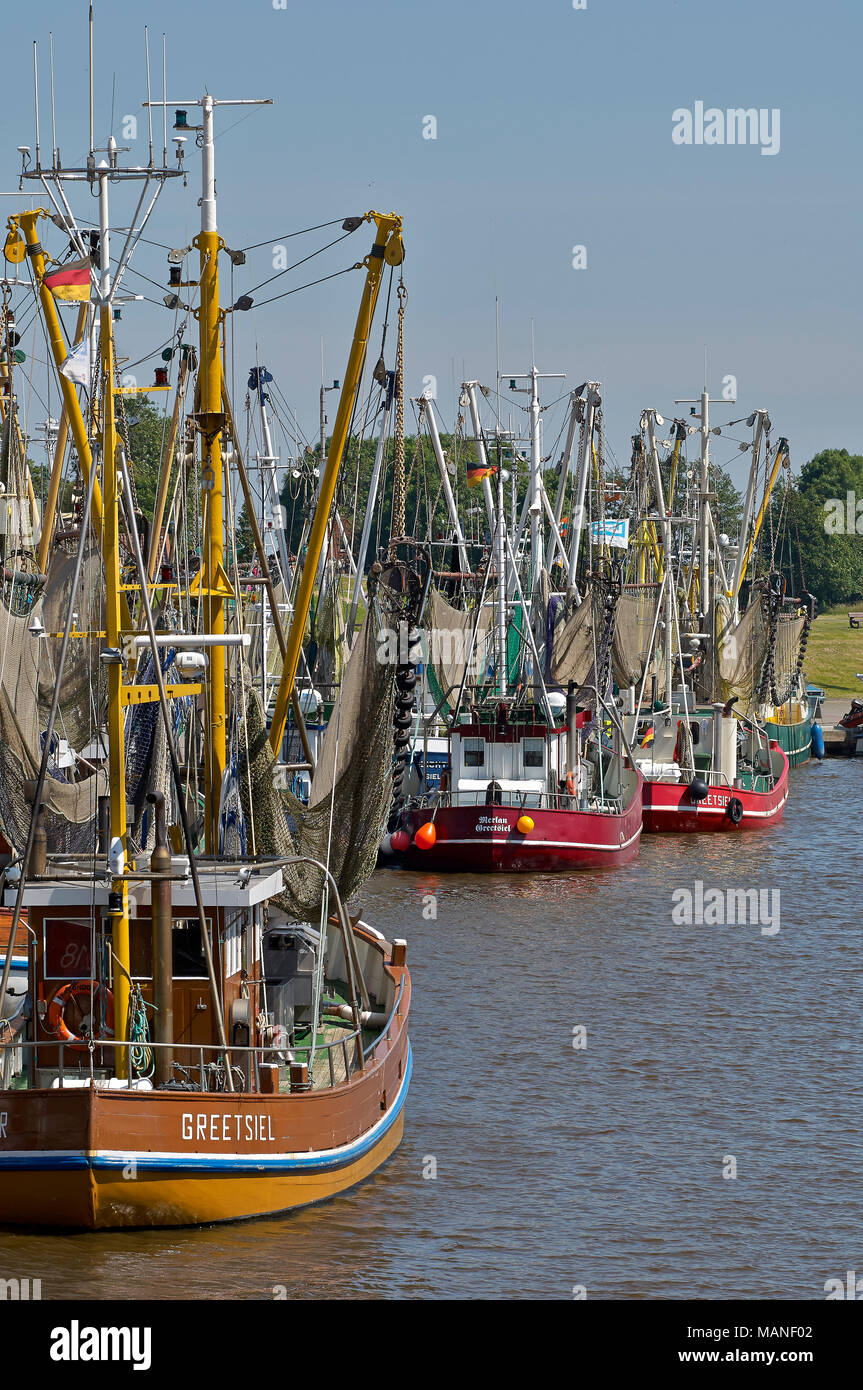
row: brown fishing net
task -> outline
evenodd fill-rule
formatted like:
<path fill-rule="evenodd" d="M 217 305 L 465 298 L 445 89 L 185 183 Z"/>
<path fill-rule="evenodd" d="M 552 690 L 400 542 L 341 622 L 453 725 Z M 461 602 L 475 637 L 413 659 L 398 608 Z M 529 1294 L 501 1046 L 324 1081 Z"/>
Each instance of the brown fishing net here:
<path fill-rule="evenodd" d="M 767 650 L 768 632 L 760 596 L 750 604 L 736 625 L 732 625 L 733 612 L 730 601 L 722 599 L 717 602 L 717 638 L 719 697 L 724 701 L 736 696 L 744 711 L 749 709 L 754 699 Z"/>
<path fill-rule="evenodd" d="M 434 586 L 428 596 L 425 624 L 428 662 L 449 708 L 454 708 L 467 671 L 469 683 L 475 682 L 485 670 L 492 612 L 491 606 L 484 606 L 479 616 L 475 644 L 472 640 L 477 617 L 476 609 L 465 611 L 452 607 Z"/>
<path fill-rule="evenodd" d="M 327 726 L 313 778 L 309 807 L 276 785 L 275 761 L 268 739 L 260 697 L 249 683 L 246 694 L 246 725 L 237 774 L 245 819 L 252 827 L 257 855 L 307 855 L 329 866 L 344 899 L 359 891 L 374 867 L 391 797 L 393 696 L 396 663 L 378 661 L 379 611 L 376 604 L 364 621 L 347 662 L 337 701 Z M 299 918 L 313 920 L 319 915 L 324 878 L 320 871 L 307 863 L 284 867 L 285 890 L 279 901 L 286 911 Z"/>
<path fill-rule="evenodd" d="M 641 684 L 645 675 L 662 674 L 664 666 L 658 665 L 655 656 L 651 661 L 651 638 L 653 634 L 659 587 L 651 585 L 625 591 L 618 600 L 612 649 L 612 667 L 617 685 L 622 688 Z"/>
<path fill-rule="evenodd" d="M 24 795 L 25 783 L 37 778 L 42 754 L 40 731 L 46 727 L 53 692 L 61 639 L 53 635 L 62 631 L 72 594 L 75 558 L 56 551 L 51 563 L 40 614 L 46 635 L 34 636 L 29 627 L 33 615 L 18 616 L 4 604 L 0 606 L 0 827 L 8 840 L 21 851 L 26 843 L 32 807 Z M 79 751 L 95 736 L 98 726 L 101 638 L 73 636 L 70 640 L 62 683 L 63 693 L 54 734 Z M 73 784 L 48 773 L 43 796 L 49 850 L 86 853 L 93 845 L 97 797 L 106 791 L 105 775 L 97 773 Z M 75 601 L 78 631 L 99 632 L 104 626 L 101 562 L 97 554 L 86 556 Z"/>

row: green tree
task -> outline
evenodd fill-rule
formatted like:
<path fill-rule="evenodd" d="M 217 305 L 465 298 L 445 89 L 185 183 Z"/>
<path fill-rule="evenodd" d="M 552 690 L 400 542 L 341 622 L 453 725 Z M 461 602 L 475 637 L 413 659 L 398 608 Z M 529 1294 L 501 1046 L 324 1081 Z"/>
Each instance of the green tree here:
<path fill-rule="evenodd" d="M 117 425 L 122 438 L 124 432 L 123 421 L 123 409 L 128 428 L 131 463 L 130 471 L 139 506 L 148 520 L 152 520 L 163 452 L 167 443 L 170 421 L 143 396 L 127 396 L 118 398 L 124 403 L 118 411 Z"/>
<path fill-rule="evenodd" d="M 821 451 L 804 465 L 796 482 L 794 496 L 803 570 L 809 591 L 815 594 L 821 606 L 851 602 L 863 597 L 863 534 L 858 534 L 856 515 L 856 508 L 852 505 L 849 519 L 847 502 L 848 494 L 863 502 L 863 456 L 850 454 L 846 449 L 827 449 Z"/>

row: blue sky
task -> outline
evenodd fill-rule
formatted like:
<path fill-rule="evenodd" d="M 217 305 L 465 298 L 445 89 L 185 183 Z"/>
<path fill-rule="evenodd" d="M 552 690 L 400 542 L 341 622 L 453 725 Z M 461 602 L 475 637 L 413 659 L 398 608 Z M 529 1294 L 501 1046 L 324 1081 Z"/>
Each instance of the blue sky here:
<path fill-rule="evenodd" d="M 863 9 L 849 0 L 724 0 L 591 0 L 577 12 L 569 0 L 440 0 L 288 2 L 282 11 L 269 0 L 148 0 L 145 5 L 97 0 L 96 126 L 102 144 L 112 121 L 118 139 L 126 113 L 140 117 L 131 160 L 146 160 L 142 24 L 149 23 L 155 95 L 161 95 L 160 34 L 168 34 L 168 98 L 273 96 L 274 102 L 237 123 L 239 112 L 218 112 L 217 167 L 221 233 L 231 247 L 267 242 L 234 277 L 235 294 L 272 274 L 270 247 L 286 232 L 372 208 L 399 210 L 405 219 L 408 385 L 413 395 L 433 373 L 446 425 L 454 419 L 453 383 L 466 375 L 494 382 L 495 294 L 500 298 L 502 368 L 523 371 L 530 366 L 531 320 L 539 370 L 602 381 L 608 443 L 623 462 L 644 405 L 672 415 L 674 398 L 698 394 L 708 346 L 708 387 L 718 397 L 726 374 L 737 377 L 739 408 L 718 407 L 715 422 L 767 405 L 777 432 L 789 436 L 795 467 L 826 445 L 863 451 L 860 426 L 861 218 L 859 66 Z M 18 144 L 33 143 L 32 41 L 40 44 L 43 151 L 51 145 L 47 85 L 48 30 L 54 33 L 58 136 L 65 163 L 82 158 L 86 145 L 86 4 L 80 0 L 45 0 L 37 7 L 12 6 L 4 17 L 3 191 L 17 187 Z M 270 367 L 308 435 L 315 436 L 322 335 L 327 379 L 341 378 L 360 288 L 359 276 L 348 276 L 237 318 L 233 348 L 238 406 L 255 356 Z M 780 108 L 781 147 L 773 158 L 754 147 L 674 145 L 671 113 L 698 101 L 709 107 Z M 197 227 L 200 166 L 189 142 L 189 189 L 168 185 L 148 235 L 171 246 L 186 244 Z M 164 341 L 171 329 L 168 311 L 147 303 L 124 309 L 120 350 L 131 360 Z M 366 230 L 273 287 L 272 293 L 360 258 L 370 239 Z M 134 265 L 166 285 L 165 251 L 143 246 Z M 287 243 L 305 253 L 331 232 Z M 571 268 L 575 245 L 587 248 L 587 269 Z M 423 139 L 423 117 L 436 117 L 437 139 Z M 735 451 L 723 441 L 713 456 L 726 463 Z M 137 280 L 133 287 L 160 299 L 157 289 Z M 558 383 L 547 383 L 544 400 L 561 394 Z M 129 212 L 118 193 L 113 216 Z"/>

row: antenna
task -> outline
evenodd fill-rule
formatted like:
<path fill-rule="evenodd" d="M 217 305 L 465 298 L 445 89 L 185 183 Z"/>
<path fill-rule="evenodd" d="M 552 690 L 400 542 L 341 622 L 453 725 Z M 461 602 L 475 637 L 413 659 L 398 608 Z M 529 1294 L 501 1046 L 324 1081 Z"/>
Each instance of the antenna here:
<path fill-rule="evenodd" d="M 496 344 L 496 365 L 497 387 L 497 414 L 498 428 L 500 428 L 501 394 L 500 385 L 501 378 L 500 373 L 500 344 L 499 321 L 499 299 L 497 295 L 495 297 L 495 322 Z"/>
<path fill-rule="evenodd" d="M 167 166 L 167 101 L 166 94 L 167 90 L 166 83 L 166 36 L 163 32 L 162 39 L 162 68 L 163 92 L 163 168 Z"/>
<path fill-rule="evenodd" d="M 33 49 L 34 81 L 35 132 L 36 169 L 40 170 L 40 143 L 39 120 L 38 81 L 37 44 L 34 40 Z"/>
<path fill-rule="evenodd" d="M 94 162 L 94 103 L 93 46 L 93 7 L 92 0 L 90 0 L 89 9 L 89 159 Z"/>
<path fill-rule="evenodd" d="M 53 48 L 53 33 L 49 31 L 49 56 L 51 111 L 52 149 L 52 163 L 57 163 L 57 154 L 55 120 L 54 81 Z"/>
<path fill-rule="evenodd" d="M 147 93 L 148 128 L 149 136 L 149 167 L 153 167 L 153 135 L 152 112 L 150 70 L 148 28 L 145 24 L 144 28 L 145 50 L 146 81 Z"/>

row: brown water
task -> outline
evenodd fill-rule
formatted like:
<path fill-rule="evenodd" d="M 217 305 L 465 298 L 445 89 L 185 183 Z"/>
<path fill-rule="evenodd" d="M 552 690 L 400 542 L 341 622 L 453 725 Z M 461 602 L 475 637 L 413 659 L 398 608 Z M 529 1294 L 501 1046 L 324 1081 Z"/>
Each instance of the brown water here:
<path fill-rule="evenodd" d="M 404 1144 L 388 1165 L 362 1187 L 323 1206 L 278 1219 L 202 1230 L 66 1235 L 0 1233 L 0 1277 L 42 1278 L 42 1298 L 270 1298 L 280 1284 L 289 1298 L 422 1297 L 569 1298 L 577 1284 L 592 1298 L 824 1298 L 824 1280 L 863 1270 L 863 1093 L 860 1042 L 863 766 L 840 760 L 796 770 L 783 825 L 754 836 L 643 838 L 640 859 L 617 872 L 533 879 L 377 873 L 364 896 L 365 915 L 389 934 L 407 936 L 414 986 L 412 1029 L 415 1063 Z M 757 925 L 674 925 L 672 891 L 704 886 L 780 889 L 780 931 L 766 936 Z M 424 895 L 436 894 L 437 920 L 423 918 Z M 573 1028 L 587 1027 L 587 1047 L 573 1049 Z M 422 1177 L 428 1157 L 436 1159 L 437 1178 Z"/>

